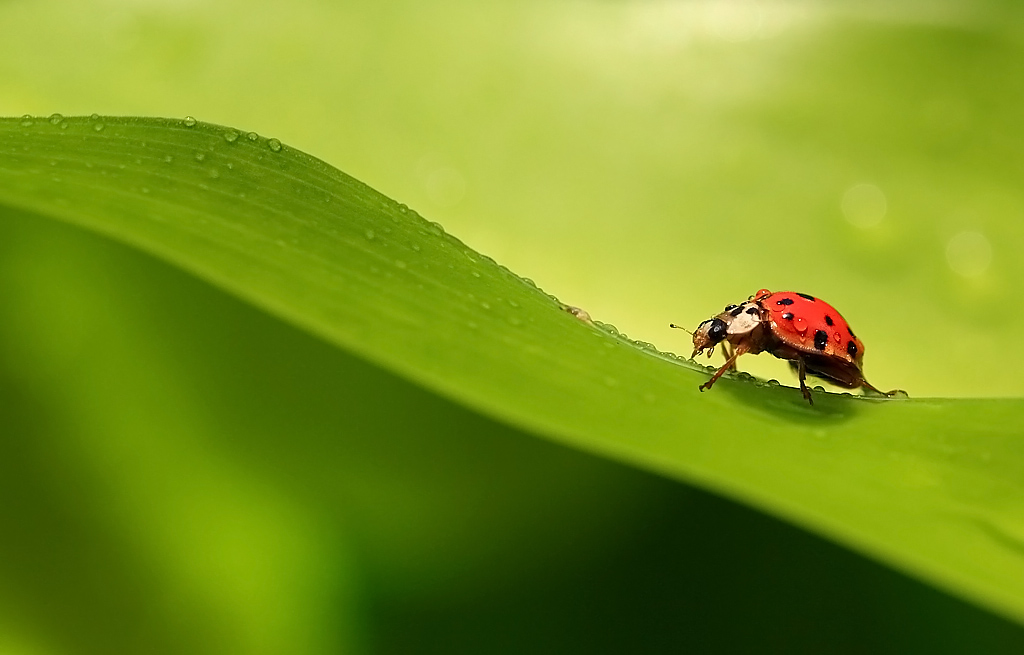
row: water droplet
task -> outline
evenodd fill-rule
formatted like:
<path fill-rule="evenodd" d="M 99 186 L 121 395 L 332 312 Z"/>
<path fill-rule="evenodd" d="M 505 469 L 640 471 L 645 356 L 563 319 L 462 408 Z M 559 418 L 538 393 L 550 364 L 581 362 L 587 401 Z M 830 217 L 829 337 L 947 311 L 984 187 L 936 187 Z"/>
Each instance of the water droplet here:
<path fill-rule="evenodd" d="M 236 130 L 231 129 L 224 133 L 224 138 L 228 143 L 232 143 L 236 142 L 240 135 Z"/>
<path fill-rule="evenodd" d="M 256 132 L 249 132 L 246 134 L 246 138 L 250 141 L 254 142 L 258 140 L 259 136 Z"/>
<path fill-rule="evenodd" d="M 991 265 L 993 253 L 991 243 L 985 235 L 976 231 L 964 231 L 955 235 L 948 241 L 946 249 L 946 256 L 948 264 L 953 271 L 962 276 L 968 278 L 977 277 L 985 273 Z"/>
<path fill-rule="evenodd" d="M 215 168 L 211 168 L 208 172 L 208 177 L 211 179 L 219 179 L 220 175 L 220 174 L 219 170 Z"/>
<path fill-rule="evenodd" d="M 187 127 L 191 128 L 197 125 L 197 121 L 194 117 L 190 116 L 186 116 L 183 121 L 183 124 Z"/>
<path fill-rule="evenodd" d="M 805 333 L 807 329 L 807 323 L 805 319 L 801 317 L 797 317 L 793 319 L 793 325 L 796 330 L 801 333 Z"/>
<path fill-rule="evenodd" d="M 412 250 L 416 252 L 420 252 L 421 251 L 421 247 L 417 244 L 412 244 Z"/>
<path fill-rule="evenodd" d="M 204 161 L 206 157 L 205 153 L 200 152 L 196 152 L 198 153 L 195 153 L 194 158 L 196 161 L 200 162 Z"/>
<path fill-rule="evenodd" d="M 509 299 L 508 302 L 509 305 L 514 308 L 518 308 L 520 306 L 515 300 Z"/>
<path fill-rule="evenodd" d="M 407 268 L 407 263 L 401 260 L 395 260 L 395 266 L 400 269 L 404 269 L 403 270 Z"/>
<path fill-rule="evenodd" d="M 826 389 L 822 386 L 818 385 L 819 386 L 814 386 L 812 390 L 817 393 L 825 393 Z"/>
<path fill-rule="evenodd" d="M 93 130 L 96 132 L 100 132 L 104 130 L 106 126 L 102 123 L 97 123 L 93 125 Z"/>
<path fill-rule="evenodd" d="M 58 113 L 54 113 L 49 116 L 49 122 L 55 125 L 60 124 L 64 119 L 62 115 Z"/>
<path fill-rule="evenodd" d="M 279 140 L 275 138 L 268 139 L 268 147 L 274 152 L 280 152 L 282 148 L 282 144 Z"/>
<path fill-rule="evenodd" d="M 166 155 L 163 159 L 164 163 L 172 163 L 174 159 L 172 155 Z"/>
<path fill-rule="evenodd" d="M 887 212 L 887 198 L 880 188 L 872 184 L 862 183 L 853 186 L 846 190 L 842 197 L 841 206 L 844 215 L 848 222 L 857 227 L 865 229 L 878 225 L 884 218 Z"/>
<path fill-rule="evenodd" d="M 481 302 L 481 306 L 486 310 L 490 310 L 491 309 L 491 305 L 485 301 L 483 302 Z"/>
<path fill-rule="evenodd" d="M 433 234 L 437 236 L 442 236 L 446 233 L 442 225 L 436 222 L 430 222 L 430 229 Z"/>
<path fill-rule="evenodd" d="M 481 274 L 477 271 L 472 271 L 471 273 L 474 278 L 480 278 L 481 276 Z"/>
<path fill-rule="evenodd" d="M 31 115 L 26 114 L 21 117 L 21 125 L 24 127 L 28 127 L 33 125 L 34 123 L 33 119 Z"/>
<path fill-rule="evenodd" d="M 65 120 L 60 123 L 60 129 L 64 130 L 68 129 L 69 125 L 68 121 Z"/>
<path fill-rule="evenodd" d="M 375 235 L 375 231 L 367 229 L 364 234 L 367 240 L 374 240 L 376 235 Z"/>
<path fill-rule="evenodd" d="M 400 213 L 404 214 L 408 212 L 408 207 L 404 204 L 399 204 L 398 208 Z"/>
<path fill-rule="evenodd" d="M 767 381 L 767 385 L 773 387 L 780 386 L 780 382 L 776 379 L 770 379 Z"/>
<path fill-rule="evenodd" d="M 147 187 L 143 187 L 142 186 L 141 191 L 144 194 L 148 194 L 150 193 L 150 189 Z"/>
<path fill-rule="evenodd" d="M 100 117 L 98 113 L 94 113 L 90 115 L 90 120 L 95 121 L 99 120 Z"/>

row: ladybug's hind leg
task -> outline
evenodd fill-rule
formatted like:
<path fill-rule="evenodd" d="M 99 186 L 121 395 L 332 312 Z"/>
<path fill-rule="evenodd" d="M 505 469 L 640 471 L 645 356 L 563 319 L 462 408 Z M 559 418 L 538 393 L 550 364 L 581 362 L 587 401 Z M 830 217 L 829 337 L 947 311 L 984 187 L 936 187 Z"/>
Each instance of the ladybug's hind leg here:
<path fill-rule="evenodd" d="M 898 389 L 891 390 L 887 392 L 883 392 L 871 385 L 865 380 L 862 377 L 861 384 L 862 387 L 871 391 L 877 394 L 886 396 L 887 397 L 892 397 L 898 395 L 906 395 L 905 391 Z"/>
<path fill-rule="evenodd" d="M 796 360 L 797 369 L 801 391 L 804 398 L 813 406 L 813 401 L 810 389 L 806 385 L 806 376 L 807 368 L 804 360 L 802 357 Z"/>

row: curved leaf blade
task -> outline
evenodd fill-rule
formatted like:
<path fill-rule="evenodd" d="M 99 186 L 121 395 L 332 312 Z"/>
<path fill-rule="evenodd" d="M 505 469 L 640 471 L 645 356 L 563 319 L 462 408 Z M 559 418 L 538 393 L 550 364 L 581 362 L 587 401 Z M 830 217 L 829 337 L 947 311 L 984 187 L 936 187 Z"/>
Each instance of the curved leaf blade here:
<path fill-rule="evenodd" d="M 315 158 L 253 134 L 177 119 L 0 119 L 0 203 L 95 230 L 159 256 L 335 343 L 452 398 L 546 436 L 721 492 L 835 539 L 1024 622 L 1024 513 L 1020 504 L 1024 459 L 1020 440 L 1024 401 L 1015 399 L 871 401 L 819 393 L 812 409 L 792 390 L 725 378 L 709 395 L 695 391 L 706 372 L 672 356 L 641 346 L 570 316 L 553 299 L 405 208 Z"/>

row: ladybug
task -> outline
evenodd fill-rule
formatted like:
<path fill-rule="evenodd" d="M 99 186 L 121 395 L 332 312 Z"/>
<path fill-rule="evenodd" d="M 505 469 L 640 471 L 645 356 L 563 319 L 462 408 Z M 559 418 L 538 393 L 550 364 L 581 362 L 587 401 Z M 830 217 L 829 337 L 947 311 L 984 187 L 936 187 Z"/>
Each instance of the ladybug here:
<path fill-rule="evenodd" d="M 811 295 L 789 291 L 777 292 L 762 289 L 741 304 L 726 306 L 723 312 L 701 323 L 693 333 L 694 357 L 709 349 L 708 356 L 712 356 L 715 346 L 721 343 L 727 361 L 710 379 L 698 388 L 702 391 L 709 389 L 725 371 L 736 368 L 735 362 L 740 355 L 767 352 L 790 363 L 797 372 L 803 397 L 813 406 L 811 393 L 805 382 L 807 374 L 824 379 L 833 384 L 850 389 L 862 388 L 882 394 L 864 378 L 862 363 L 865 345 L 856 336 L 845 319 L 829 304 Z M 891 396 L 901 392 L 894 390 L 883 394 Z"/>

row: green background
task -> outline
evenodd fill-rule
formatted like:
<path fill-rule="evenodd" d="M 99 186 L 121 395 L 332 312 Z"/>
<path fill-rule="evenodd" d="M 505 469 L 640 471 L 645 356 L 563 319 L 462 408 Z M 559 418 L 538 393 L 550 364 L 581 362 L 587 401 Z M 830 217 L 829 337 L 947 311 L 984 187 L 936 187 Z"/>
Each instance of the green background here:
<path fill-rule="evenodd" d="M 624 3 L 243 4 L 7 2 L 0 4 L 0 113 L 190 115 L 274 136 L 331 163 L 438 222 L 466 243 L 636 338 L 686 353 L 686 336 L 666 330 L 669 321 L 691 325 L 763 286 L 821 295 L 841 309 L 867 344 L 866 370 L 875 386 L 905 388 L 914 396 L 1021 396 L 1012 283 L 1021 277 L 1021 35 L 1011 9 L 974 3 L 904 5 Z M 82 232 L 9 214 L 2 221 L 2 376 L 5 551 L 0 566 L 0 648 L 15 652 L 197 651 L 202 652 L 541 652 L 743 648 L 794 652 L 1019 650 L 1020 629 L 759 514 L 689 488 L 545 443 L 478 416 L 313 339 L 150 259 Z M 761 357 L 744 368 L 791 384 L 786 368 Z"/>

